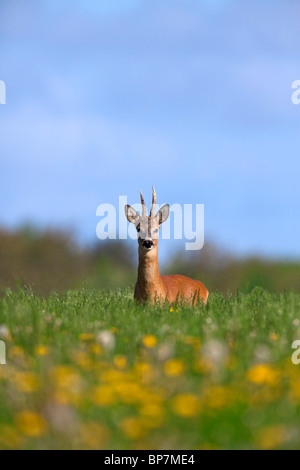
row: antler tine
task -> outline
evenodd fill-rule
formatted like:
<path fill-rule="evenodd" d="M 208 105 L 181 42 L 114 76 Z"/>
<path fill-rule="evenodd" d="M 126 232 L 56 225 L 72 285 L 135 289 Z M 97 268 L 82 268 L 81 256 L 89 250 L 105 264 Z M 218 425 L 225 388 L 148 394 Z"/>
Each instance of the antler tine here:
<path fill-rule="evenodd" d="M 156 193 L 153 185 L 152 188 L 152 203 L 150 215 L 152 219 L 153 218 L 155 217 L 156 198 Z"/>
<path fill-rule="evenodd" d="M 142 217 L 146 217 L 147 215 L 147 211 L 143 195 L 140 189 L 140 193 L 142 208 Z"/>

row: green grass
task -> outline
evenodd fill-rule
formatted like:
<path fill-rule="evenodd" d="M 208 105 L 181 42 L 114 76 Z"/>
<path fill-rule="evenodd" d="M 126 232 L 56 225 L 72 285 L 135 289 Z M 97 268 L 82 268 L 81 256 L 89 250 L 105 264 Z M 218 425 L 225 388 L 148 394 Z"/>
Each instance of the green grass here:
<path fill-rule="evenodd" d="M 223 448 L 227 449 L 268 448 L 300 448 L 300 367 L 291 363 L 292 341 L 300 338 L 300 295 L 289 293 L 273 295 L 256 287 L 251 293 L 226 298 L 218 294 L 211 294 L 207 306 L 200 305 L 195 308 L 180 306 L 170 309 L 170 305 L 138 306 L 133 300 L 132 289 L 117 291 L 92 291 L 84 288 L 79 291 L 68 291 L 64 294 L 40 297 L 27 290 L 5 291 L 0 298 L 0 326 L 0 335 L 4 336 L 7 350 L 7 365 L 0 365 L 0 448 L 37 449 L 45 448 L 180 449 Z"/>

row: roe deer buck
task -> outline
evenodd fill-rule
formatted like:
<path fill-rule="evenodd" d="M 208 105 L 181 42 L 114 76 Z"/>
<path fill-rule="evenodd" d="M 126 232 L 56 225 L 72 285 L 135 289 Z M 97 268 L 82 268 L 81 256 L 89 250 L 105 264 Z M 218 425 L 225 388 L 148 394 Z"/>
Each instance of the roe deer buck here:
<path fill-rule="evenodd" d="M 134 298 L 140 302 L 151 300 L 153 304 L 156 300 L 161 301 L 167 300 L 171 303 L 184 300 L 195 305 L 198 300 L 202 301 L 206 304 L 208 296 L 208 290 L 200 281 L 194 280 L 182 275 L 172 275 L 160 276 L 158 260 L 158 233 L 161 224 L 166 221 L 169 215 L 169 204 L 164 205 L 155 216 L 156 196 L 155 190 L 153 186 L 152 206 L 149 217 L 147 211 L 144 199 L 140 190 L 142 209 L 142 217 L 137 213 L 135 209 L 128 205 L 125 206 L 125 213 L 128 221 L 134 224 L 138 233 L 139 254 L 138 277 L 135 288 Z"/>

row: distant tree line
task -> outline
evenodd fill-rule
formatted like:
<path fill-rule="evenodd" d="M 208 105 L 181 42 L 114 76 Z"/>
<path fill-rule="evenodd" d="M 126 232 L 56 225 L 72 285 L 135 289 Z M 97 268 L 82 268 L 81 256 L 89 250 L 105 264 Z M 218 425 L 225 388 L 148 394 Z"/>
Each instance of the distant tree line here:
<path fill-rule="evenodd" d="M 99 242 L 92 246 L 80 247 L 67 232 L 50 230 L 41 232 L 30 227 L 25 227 L 15 231 L 0 229 L 0 290 L 27 286 L 42 294 L 47 294 L 53 291 L 62 292 L 67 289 L 78 288 L 84 285 L 95 288 L 117 288 L 135 284 L 137 259 L 135 246 L 118 240 Z M 219 291 L 224 293 L 240 291 L 248 292 L 257 285 L 273 292 L 293 291 L 300 292 L 300 261 L 263 259 L 258 257 L 238 258 L 223 252 L 213 245 L 206 243 L 203 249 L 198 252 L 183 252 L 173 257 L 168 264 L 163 267 L 162 273 L 184 274 L 204 282 L 210 292 Z"/>

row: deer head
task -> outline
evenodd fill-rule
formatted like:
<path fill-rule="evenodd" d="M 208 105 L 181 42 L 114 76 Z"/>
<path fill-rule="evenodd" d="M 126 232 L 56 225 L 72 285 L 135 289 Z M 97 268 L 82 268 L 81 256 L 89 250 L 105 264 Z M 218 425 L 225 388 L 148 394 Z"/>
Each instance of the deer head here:
<path fill-rule="evenodd" d="M 169 205 L 167 204 L 158 210 L 157 214 L 155 216 L 156 194 L 153 186 L 152 199 L 152 204 L 150 213 L 149 217 L 147 214 L 147 210 L 142 192 L 140 191 L 141 202 L 142 206 L 142 215 L 140 216 L 135 209 L 128 205 L 125 206 L 125 213 L 128 221 L 134 224 L 136 228 L 138 235 L 138 241 L 141 248 L 147 252 L 151 250 L 158 245 L 158 235 L 159 229 L 162 223 L 166 221 L 169 215 Z"/>

